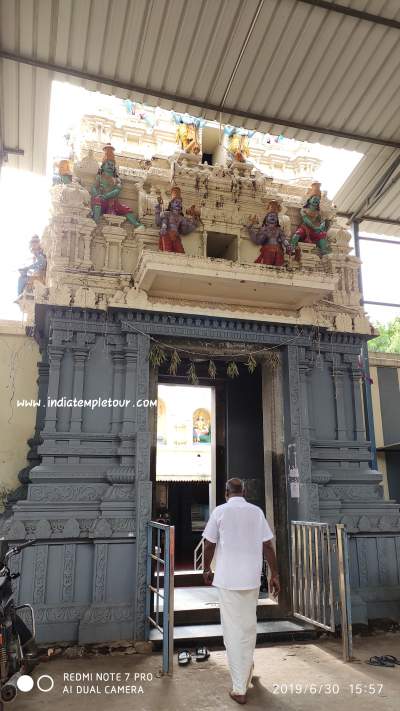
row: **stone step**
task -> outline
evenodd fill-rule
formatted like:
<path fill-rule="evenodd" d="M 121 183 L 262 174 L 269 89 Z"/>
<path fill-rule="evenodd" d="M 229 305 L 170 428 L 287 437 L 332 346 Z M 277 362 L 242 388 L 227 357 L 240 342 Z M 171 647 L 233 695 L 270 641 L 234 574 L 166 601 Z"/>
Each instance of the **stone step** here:
<path fill-rule="evenodd" d="M 174 614 L 174 620 L 176 625 L 186 625 L 205 624 L 220 623 L 220 618 L 219 605 L 211 604 L 200 608 L 190 609 L 175 609 Z M 282 616 L 282 611 L 277 604 L 272 603 L 271 605 L 258 605 L 257 610 L 257 618 L 259 621 L 280 619 Z"/>
<path fill-rule="evenodd" d="M 193 570 L 180 570 L 174 572 L 174 588 L 181 587 L 199 586 L 203 584 L 203 577 L 201 572 Z M 162 571 L 160 571 L 159 580 L 160 578 L 160 587 L 164 587 L 164 575 Z M 155 581 L 156 577 L 154 574 L 153 578 Z"/>
<path fill-rule="evenodd" d="M 308 623 L 294 619 L 267 620 L 257 622 L 257 644 L 262 644 L 266 642 L 297 641 L 310 641 L 316 639 L 318 632 L 314 626 Z M 185 645 L 192 646 L 196 646 L 200 644 L 206 644 L 210 646 L 219 646 L 223 644 L 222 631 L 221 624 L 212 624 L 174 625 L 174 643 L 175 647 L 181 648 Z M 159 649 L 162 644 L 162 635 L 158 630 L 154 629 L 150 631 L 150 639 L 153 643 L 154 649 Z"/>

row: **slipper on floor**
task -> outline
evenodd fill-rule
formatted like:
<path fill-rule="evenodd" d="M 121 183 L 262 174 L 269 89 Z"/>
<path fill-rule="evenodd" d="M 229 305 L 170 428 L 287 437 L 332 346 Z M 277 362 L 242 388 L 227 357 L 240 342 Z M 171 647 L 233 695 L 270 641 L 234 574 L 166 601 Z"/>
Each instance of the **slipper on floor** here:
<path fill-rule="evenodd" d="M 191 651 L 184 649 L 186 650 L 181 650 L 178 654 L 178 664 L 182 666 L 186 666 L 187 665 L 191 662 L 192 656 L 190 652 Z"/>
<path fill-rule="evenodd" d="M 200 662 L 205 661 L 210 657 L 210 653 L 208 649 L 205 647 L 198 647 L 195 652 L 196 656 L 196 661 Z"/>
<path fill-rule="evenodd" d="M 393 655 L 383 655 L 381 658 L 386 661 L 390 662 L 396 665 L 400 665 L 400 660 L 396 657 Z"/>
<path fill-rule="evenodd" d="M 395 665 L 394 663 L 387 660 L 384 657 L 372 656 L 367 663 L 374 666 L 387 667 L 392 667 L 392 669 Z"/>

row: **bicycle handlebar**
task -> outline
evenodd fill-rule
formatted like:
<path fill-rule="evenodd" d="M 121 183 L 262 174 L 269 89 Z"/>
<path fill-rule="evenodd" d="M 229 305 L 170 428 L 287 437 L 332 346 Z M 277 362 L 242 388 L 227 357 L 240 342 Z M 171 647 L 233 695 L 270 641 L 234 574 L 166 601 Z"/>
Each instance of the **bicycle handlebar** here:
<path fill-rule="evenodd" d="M 30 546 L 34 543 L 35 543 L 35 539 L 31 539 L 10 549 L 7 552 L 4 557 L 4 561 L 7 562 L 9 558 L 17 554 L 23 549 Z"/>

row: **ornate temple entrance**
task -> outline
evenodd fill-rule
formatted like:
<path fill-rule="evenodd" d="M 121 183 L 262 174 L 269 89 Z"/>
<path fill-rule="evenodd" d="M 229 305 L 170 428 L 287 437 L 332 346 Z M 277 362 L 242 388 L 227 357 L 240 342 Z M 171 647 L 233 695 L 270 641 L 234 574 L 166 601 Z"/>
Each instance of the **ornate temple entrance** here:
<path fill-rule="evenodd" d="M 269 358 L 251 373 L 246 366 L 246 357 L 238 366 L 236 377 L 230 376 L 227 371 L 229 360 L 219 358 L 211 378 L 209 372 L 209 358 L 196 358 L 197 385 L 190 384 L 185 376 L 171 375 L 166 367 L 158 367 L 157 379 L 158 411 L 154 427 L 156 431 L 155 456 L 152 463 L 153 495 L 153 519 L 161 523 L 168 523 L 175 527 L 175 634 L 179 635 L 181 628 L 190 624 L 193 635 L 220 637 L 218 593 L 215 588 L 204 586 L 201 573 L 194 563 L 194 554 L 211 511 L 225 500 L 225 483 L 228 478 L 238 476 L 246 481 L 246 498 L 263 509 L 273 527 L 279 529 L 280 537 L 277 547 L 282 579 L 288 581 L 289 567 L 286 545 L 288 535 L 286 493 L 279 489 L 285 484 L 282 443 L 283 431 L 282 373 L 280 356 L 275 351 L 273 359 Z M 289 610 L 285 584 L 278 602 L 261 592 L 257 616 L 260 623 L 287 617 Z M 189 363 L 182 362 L 180 372 L 188 372 Z M 215 352 L 221 353 L 222 344 L 216 344 Z M 200 348 L 194 341 L 192 348 Z M 230 345 L 224 343 L 225 352 Z"/>

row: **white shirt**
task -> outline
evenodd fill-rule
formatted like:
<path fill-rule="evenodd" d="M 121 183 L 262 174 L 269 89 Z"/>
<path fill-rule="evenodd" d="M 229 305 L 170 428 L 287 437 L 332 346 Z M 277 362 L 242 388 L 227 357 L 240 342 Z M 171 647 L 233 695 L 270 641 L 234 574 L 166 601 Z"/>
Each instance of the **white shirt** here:
<path fill-rule="evenodd" d="M 243 590 L 259 588 L 260 584 L 263 557 L 262 553 L 263 542 L 273 539 L 273 534 L 267 521 L 262 511 L 259 507 L 249 503 L 242 496 L 233 496 L 224 504 L 217 507 L 213 510 L 202 536 L 209 541 L 217 544 L 215 553 L 216 563 L 213 585 L 217 587 L 233 590 Z"/>

